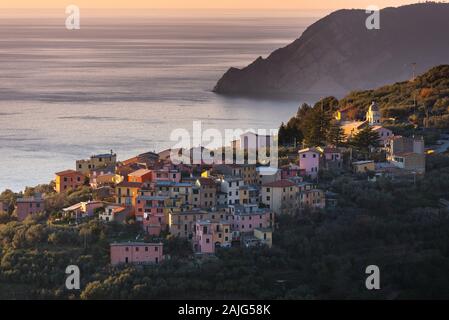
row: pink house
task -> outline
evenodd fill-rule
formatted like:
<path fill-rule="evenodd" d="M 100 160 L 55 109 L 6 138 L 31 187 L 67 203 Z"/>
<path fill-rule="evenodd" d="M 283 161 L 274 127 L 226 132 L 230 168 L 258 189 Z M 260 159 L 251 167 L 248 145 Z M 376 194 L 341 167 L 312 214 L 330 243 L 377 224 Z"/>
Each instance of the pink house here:
<path fill-rule="evenodd" d="M 16 213 L 19 221 L 24 221 L 27 216 L 35 214 L 44 211 L 44 201 L 41 196 L 40 194 L 36 194 L 36 195 L 32 197 L 22 198 L 18 198 L 16 202 Z"/>
<path fill-rule="evenodd" d="M 181 180 L 181 172 L 178 170 L 170 169 L 166 167 L 162 169 L 153 171 L 153 181 L 167 181 L 180 182 Z"/>
<path fill-rule="evenodd" d="M 310 175 L 313 179 L 317 176 L 319 169 L 320 156 L 320 152 L 318 149 L 314 148 L 307 148 L 298 151 L 299 157 L 299 165 L 300 169 L 304 170 L 306 175 Z"/>
<path fill-rule="evenodd" d="M 215 246 L 213 240 L 213 236 L 212 232 L 211 223 L 207 221 L 198 221 L 195 227 L 195 231 L 196 235 L 194 239 L 194 246 L 195 252 L 198 252 L 207 254 L 211 254 L 215 252 Z"/>
<path fill-rule="evenodd" d="M 123 242 L 125 243 L 112 243 L 110 246 L 110 250 L 111 264 L 114 265 L 130 263 L 133 264 L 150 264 L 154 263 L 157 264 L 164 260 L 163 251 L 163 243 L 143 243 L 133 242 L 135 243 L 127 242 L 129 243 Z"/>
<path fill-rule="evenodd" d="M 231 228 L 230 223 L 226 221 L 210 220 L 200 220 L 195 223 L 195 236 L 193 240 L 193 245 L 194 251 L 198 253 L 209 254 L 214 253 L 216 248 L 221 247 L 230 247 L 232 239 Z"/>
<path fill-rule="evenodd" d="M 255 229 L 259 229 L 272 228 L 274 225 L 274 215 L 272 211 L 268 209 L 263 208 L 259 208 L 256 206 L 229 206 L 229 209 L 232 216 L 231 228 L 233 232 L 233 240 L 239 240 L 241 233 L 253 233 Z"/>
<path fill-rule="evenodd" d="M 153 235 L 159 235 L 161 231 L 167 228 L 168 223 L 164 213 L 165 201 L 168 197 L 160 196 L 152 196 L 144 195 L 142 196 L 138 196 L 136 200 L 136 220 L 142 223 L 143 228 L 148 234 Z"/>

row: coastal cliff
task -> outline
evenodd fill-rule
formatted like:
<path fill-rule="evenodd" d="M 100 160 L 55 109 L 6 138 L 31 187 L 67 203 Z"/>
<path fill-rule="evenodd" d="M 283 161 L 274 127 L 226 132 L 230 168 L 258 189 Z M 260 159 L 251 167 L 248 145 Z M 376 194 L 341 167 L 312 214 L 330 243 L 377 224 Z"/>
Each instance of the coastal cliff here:
<path fill-rule="evenodd" d="M 388 83 L 411 79 L 413 72 L 421 73 L 436 65 L 449 63 L 449 39 L 447 35 L 449 28 L 449 4 L 439 3 L 424 3 L 392 8 L 386 8 L 380 11 L 380 30 L 367 30 L 365 22 L 369 15 L 363 10 L 339 10 L 327 16 L 308 27 L 298 39 L 285 47 L 275 51 L 265 59 L 260 57 L 243 69 L 231 68 L 223 75 L 214 88 L 214 92 L 222 94 L 249 96 L 263 96 L 289 98 L 305 98 L 311 96 L 319 97 L 333 95 L 340 97 L 352 90 L 360 90 L 381 86 Z"/>

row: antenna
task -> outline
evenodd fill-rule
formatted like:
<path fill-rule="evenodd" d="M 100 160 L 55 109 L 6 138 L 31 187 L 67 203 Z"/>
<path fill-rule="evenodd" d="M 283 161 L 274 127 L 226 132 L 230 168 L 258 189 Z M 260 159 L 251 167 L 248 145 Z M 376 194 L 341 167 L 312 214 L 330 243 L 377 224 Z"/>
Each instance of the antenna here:
<path fill-rule="evenodd" d="M 412 67 L 412 81 L 414 81 L 416 76 L 416 69 L 417 63 L 415 62 L 413 62 L 411 63 Z"/>

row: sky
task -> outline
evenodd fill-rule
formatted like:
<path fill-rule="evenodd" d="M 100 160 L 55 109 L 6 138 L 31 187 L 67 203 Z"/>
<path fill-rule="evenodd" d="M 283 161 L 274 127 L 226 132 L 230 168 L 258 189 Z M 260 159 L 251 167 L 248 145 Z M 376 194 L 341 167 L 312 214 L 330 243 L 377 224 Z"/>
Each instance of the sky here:
<path fill-rule="evenodd" d="M 398 6 L 418 2 L 407 0 L 38 0 L 2 0 L 0 3 L 0 8 L 5 9 L 9 9 L 40 8 L 44 9 L 49 8 L 64 8 L 68 5 L 73 4 L 83 8 L 114 9 L 120 8 L 135 9 L 139 8 L 158 9 L 195 9 L 199 8 L 206 9 L 217 9 L 221 8 L 228 9 L 254 9 L 258 10 L 265 9 L 274 9 L 283 10 L 298 9 L 317 10 L 330 9 L 353 8 L 365 8 L 370 5 L 375 5 L 381 8 L 391 6 Z"/>

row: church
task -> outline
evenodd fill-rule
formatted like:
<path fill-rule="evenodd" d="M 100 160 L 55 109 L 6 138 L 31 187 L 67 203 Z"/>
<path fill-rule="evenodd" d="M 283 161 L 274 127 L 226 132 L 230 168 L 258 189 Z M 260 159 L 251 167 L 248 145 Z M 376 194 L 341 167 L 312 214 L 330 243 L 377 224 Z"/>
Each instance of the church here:
<path fill-rule="evenodd" d="M 349 121 L 345 120 L 341 120 L 346 118 L 342 115 L 342 111 L 338 111 L 335 118 L 339 121 L 344 133 L 346 140 L 350 139 L 355 135 L 361 130 L 367 126 L 371 126 L 373 130 L 379 134 L 380 143 L 383 147 L 389 139 L 393 136 L 393 132 L 388 129 L 383 127 L 382 124 L 381 113 L 377 104 L 374 100 L 369 107 L 366 113 L 365 121 Z"/>

